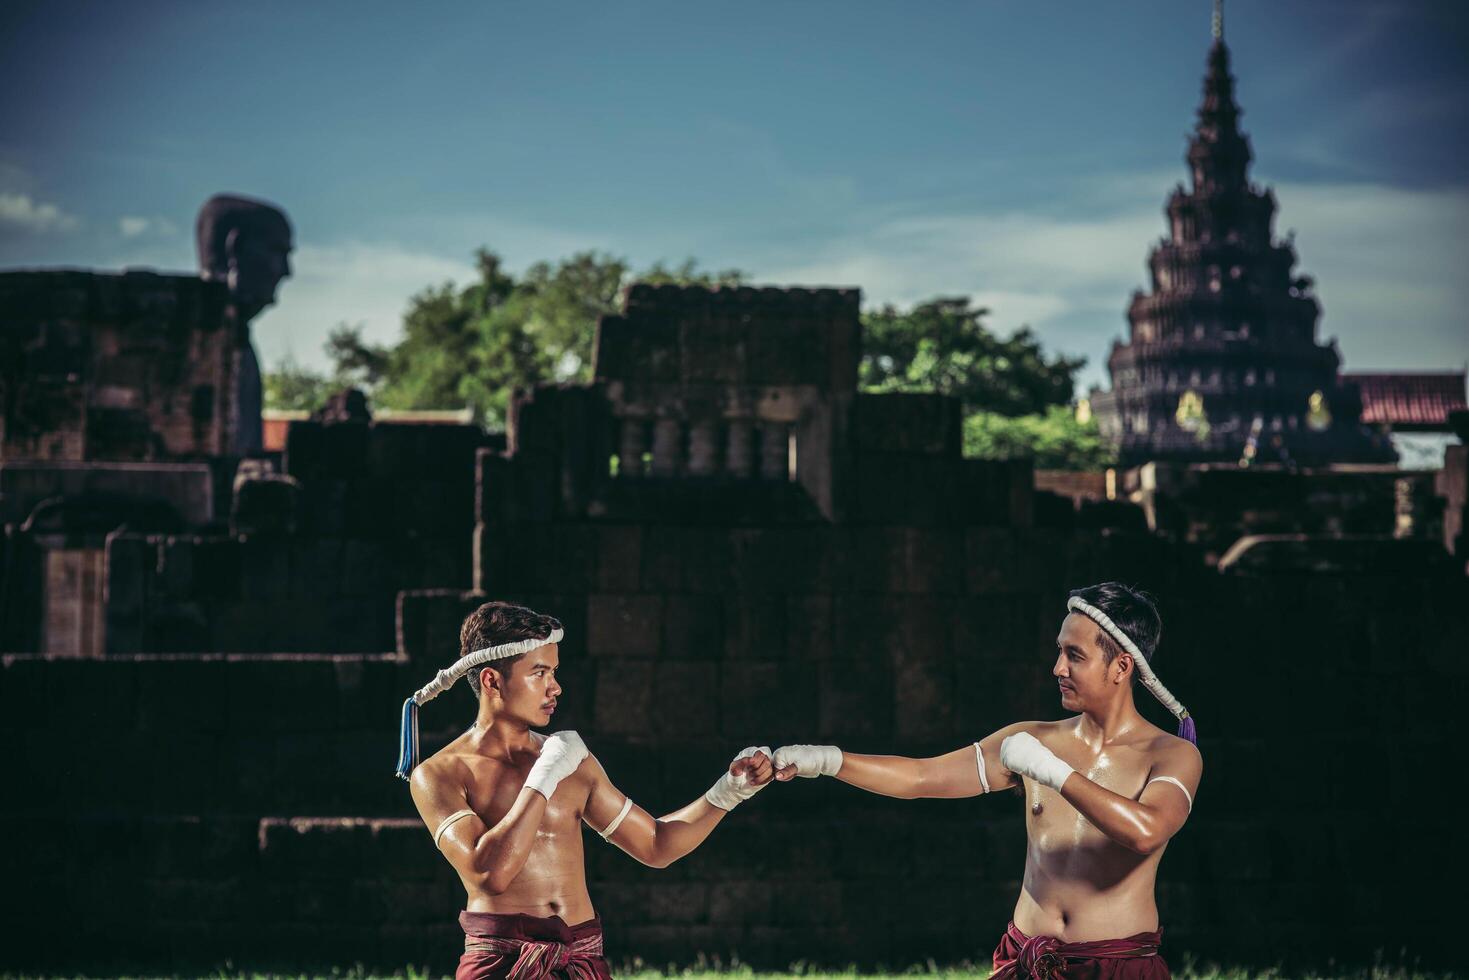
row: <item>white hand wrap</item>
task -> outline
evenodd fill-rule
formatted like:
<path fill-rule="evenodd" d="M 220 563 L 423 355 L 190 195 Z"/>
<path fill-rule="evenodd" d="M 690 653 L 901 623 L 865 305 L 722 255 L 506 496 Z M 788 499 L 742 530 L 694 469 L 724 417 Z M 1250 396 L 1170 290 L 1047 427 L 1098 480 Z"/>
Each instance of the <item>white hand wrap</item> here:
<path fill-rule="evenodd" d="M 750 784 L 748 774 L 742 773 L 736 777 L 727 770 L 705 794 L 705 799 L 713 806 L 726 811 L 731 811 L 740 803 L 751 798 L 763 788 L 765 784 L 755 786 Z M 771 750 L 765 746 L 752 746 L 743 750 L 734 757 L 731 764 L 759 753 L 770 756 Z"/>
<path fill-rule="evenodd" d="M 797 776 L 812 778 L 824 775 L 829 776 L 836 776 L 843 764 L 843 755 L 839 747 L 832 745 L 798 745 L 781 746 L 774 755 L 773 762 L 777 771 L 794 764 L 797 768 Z"/>
<path fill-rule="evenodd" d="M 1011 772 L 1025 776 L 1058 791 L 1074 770 L 1029 733 L 1021 732 L 1005 738 L 1000 745 L 1000 760 L 1002 765 Z"/>
<path fill-rule="evenodd" d="M 588 749 L 575 731 L 564 731 L 549 735 L 542 745 L 540 755 L 527 777 L 524 785 L 540 793 L 549 800 L 560 781 L 573 773 L 588 754 Z"/>

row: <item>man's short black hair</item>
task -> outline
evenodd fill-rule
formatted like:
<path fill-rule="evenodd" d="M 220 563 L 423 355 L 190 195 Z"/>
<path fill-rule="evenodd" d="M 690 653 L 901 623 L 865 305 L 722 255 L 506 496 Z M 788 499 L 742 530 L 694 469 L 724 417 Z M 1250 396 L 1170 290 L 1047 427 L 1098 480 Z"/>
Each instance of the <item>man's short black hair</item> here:
<path fill-rule="evenodd" d="M 562 628 L 560 622 L 553 617 L 538 613 L 524 606 L 502 601 L 492 601 L 483 604 L 466 617 L 461 627 L 459 658 L 478 650 L 526 639 L 546 637 L 554 630 Z M 485 666 L 493 667 L 504 677 L 508 675 L 513 664 L 522 658 L 523 654 L 487 663 L 470 671 L 466 676 L 474 696 L 479 696 L 479 671 Z"/>
<path fill-rule="evenodd" d="M 1071 591 L 1067 598 L 1076 597 L 1105 613 L 1130 639 L 1151 665 L 1161 635 L 1161 620 L 1152 597 L 1141 590 L 1115 582 L 1107 582 Z M 1098 626 L 1099 635 L 1098 642 L 1104 652 L 1105 663 L 1110 664 L 1124 650 L 1107 631 Z"/>

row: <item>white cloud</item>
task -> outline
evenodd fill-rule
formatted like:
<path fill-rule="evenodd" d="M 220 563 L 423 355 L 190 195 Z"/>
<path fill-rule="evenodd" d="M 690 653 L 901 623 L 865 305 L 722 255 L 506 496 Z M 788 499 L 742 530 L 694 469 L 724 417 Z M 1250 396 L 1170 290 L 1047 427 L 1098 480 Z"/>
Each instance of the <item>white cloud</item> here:
<path fill-rule="evenodd" d="M 383 344 L 399 339 L 403 313 L 411 296 L 425 288 L 451 280 L 466 286 L 477 274 L 470 264 L 424 252 L 416 252 L 395 244 L 350 242 L 338 245 L 304 245 L 291 255 L 294 276 L 283 281 L 277 290 L 277 303 L 256 318 L 251 329 L 262 366 L 270 367 L 289 351 L 301 364 L 319 369 L 329 366 L 322 347 L 332 329 L 340 323 L 363 324 L 365 339 Z"/>
<path fill-rule="evenodd" d="M 1050 349 L 1089 358 L 1081 386 L 1106 382 L 1105 360 L 1112 338 L 1125 330 L 1124 314 L 1131 291 L 1146 286 L 1146 256 L 1165 231 L 1161 208 L 1176 175 L 1092 176 L 1059 194 L 1057 200 L 1106 201 L 1113 210 L 1085 219 L 1056 218 L 1055 200 L 1033 209 L 1019 208 L 961 214 L 915 214 L 876 223 L 859 237 L 834 238 L 804 257 L 762 267 L 761 279 L 772 282 L 861 286 L 866 304 L 907 304 L 938 295 L 967 295 L 990 309 L 989 326 L 1004 333 L 1029 323 Z M 1469 357 L 1463 311 L 1469 308 L 1469 280 L 1460 271 L 1469 236 L 1469 189 L 1409 190 L 1374 184 L 1287 184 L 1275 185 L 1281 211 L 1277 228 L 1298 227 L 1299 272 L 1314 276 L 1324 312 L 1320 337 L 1337 336 L 1348 368 L 1456 367 Z"/>
<path fill-rule="evenodd" d="M 46 233 L 54 231 L 70 231 L 79 226 L 78 219 L 62 211 L 57 205 L 38 201 L 25 193 L 0 193 L 0 225 L 7 225 L 34 233 Z"/>
<path fill-rule="evenodd" d="M 124 239 L 136 239 L 145 235 L 152 239 L 169 239 L 178 235 L 179 227 L 173 222 L 165 218 L 154 216 L 122 216 L 118 222 L 118 231 Z"/>

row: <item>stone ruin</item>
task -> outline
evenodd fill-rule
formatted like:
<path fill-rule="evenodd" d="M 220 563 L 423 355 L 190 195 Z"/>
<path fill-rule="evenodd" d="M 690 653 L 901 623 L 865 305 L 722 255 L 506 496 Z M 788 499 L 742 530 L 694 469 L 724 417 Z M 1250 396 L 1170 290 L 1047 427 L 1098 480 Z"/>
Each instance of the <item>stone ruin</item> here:
<path fill-rule="evenodd" d="M 1316 569 L 1204 560 L 1216 543 L 1192 516 L 1222 509 L 1206 476 L 1170 505 L 1166 479 L 1087 509 L 1036 490 L 1029 463 L 963 459 L 958 402 L 942 396 L 858 393 L 859 317 L 856 291 L 635 287 L 598 332 L 594 381 L 518 393 L 503 446 L 473 427 L 386 425 L 349 408 L 291 426 L 284 454 L 241 467 L 228 455 L 0 459 L 5 528 L 0 584 L 0 721 L 18 764 L 3 824 L 8 969 L 322 968 L 343 965 L 452 967 L 461 941 L 454 918 L 463 896 L 393 775 L 400 701 L 456 655 L 460 619 L 486 597 L 519 599 L 564 620 L 562 726 L 580 731 L 623 791 L 660 813 L 695 797 L 741 745 L 832 740 L 854 750 L 923 754 L 949 750 L 1019 718 L 1057 716 L 1048 669 L 1068 587 L 1119 578 L 1155 592 L 1166 624 L 1160 670 L 1199 720 L 1207 772 L 1196 812 L 1163 861 L 1159 893 L 1170 950 L 1245 962 L 1367 958 L 1384 947 L 1442 961 L 1452 956 L 1453 814 L 1403 803 L 1435 779 L 1466 684 L 1466 582 L 1461 565 L 1403 560 L 1423 543 L 1382 528 L 1362 545 L 1381 559 Z M 615 956 L 686 962 L 703 953 L 781 968 L 794 961 L 897 966 L 986 956 L 1019 891 L 1025 834 L 1018 798 L 898 803 L 825 781 L 770 790 L 729 819 L 696 855 L 656 872 L 589 837 L 588 880 Z M 422 712 L 427 751 L 470 722 L 471 699 L 450 695 Z M 211 295 L 214 284 L 159 276 L 178 297 Z M 29 328 L 8 300 L 0 309 L 2 340 Z"/>

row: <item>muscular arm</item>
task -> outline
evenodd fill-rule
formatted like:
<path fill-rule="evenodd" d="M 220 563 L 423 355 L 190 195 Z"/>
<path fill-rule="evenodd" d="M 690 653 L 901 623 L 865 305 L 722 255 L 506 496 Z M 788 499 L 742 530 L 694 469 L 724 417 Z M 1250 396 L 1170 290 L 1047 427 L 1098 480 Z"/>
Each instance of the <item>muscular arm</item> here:
<path fill-rule="evenodd" d="M 608 840 L 644 865 L 663 869 L 696 849 L 728 813 L 701 797 L 678 810 L 657 819 L 635 803 Z M 584 812 L 584 821 L 600 834 L 617 817 L 628 797 L 617 790 L 595 757 L 589 759 L 593 784 Z M 763 762 L 751 769 L 755 780 L 770 779 L 769 762 L 762 757 Z M 758 767 L 763 765 L 763 778 Z"/>
<path fill-rule="evenodd" d="M 1061 795 L 1110 839 L 1140 854 L 1150 854 L 1162 847 L 1186 822 L 1190 809 L 1190 799 L 1197 789 L 1201 775 L 1202 761 L 1197 749 L 1187 743 L 1172 748 L 1153 770 L 1149 779 L 1165 776 L 1179 780 L 1188 790 L 1187 796 L 1178 786 L 1166 781 L 1150 781 L 1138 800 L 1134 801 L 1103 788 L 1077 771 L 1067 777 L 1061 788 Z"/>
<path fill-rule="evenodd" d="M 546 809 L 547 799 L 531 788 L 522 788 L 510 810 L 491 827 L 477 814 L 462 818 L 450 826 L 440 839 L 439 846 L 452 865 L 465 877 L 484 878 L 486 889 L 495 895 L 505 891 L 524 867 Z M 411 794 L 423 820 L 431 832 L 437 829 L 443 818 L 468 807 L 466 787 L 449 772 L 422 764 L 416 769 L 410 782 Z"/>
<path fill-rule="evenodd" d="M 976 746 L 983 752 L 988 791 L 1008 788 L 1015 783 L 1014 776 L 999 765 L 999 743 L 1006 735 L 1022 727 L 1016 724 L 1001 730 L 982 740 L 939 756 L 924 758 L 872 755 L 843 752 L 841 768 L 836 772 L 836 779 L 873 793 L 901 799 L 974 797 L 987 791 L 981 782 Z M 783 781 L 796 777 L 795 767 L 791 766 L 777 773 L 777 778 Z"/>

